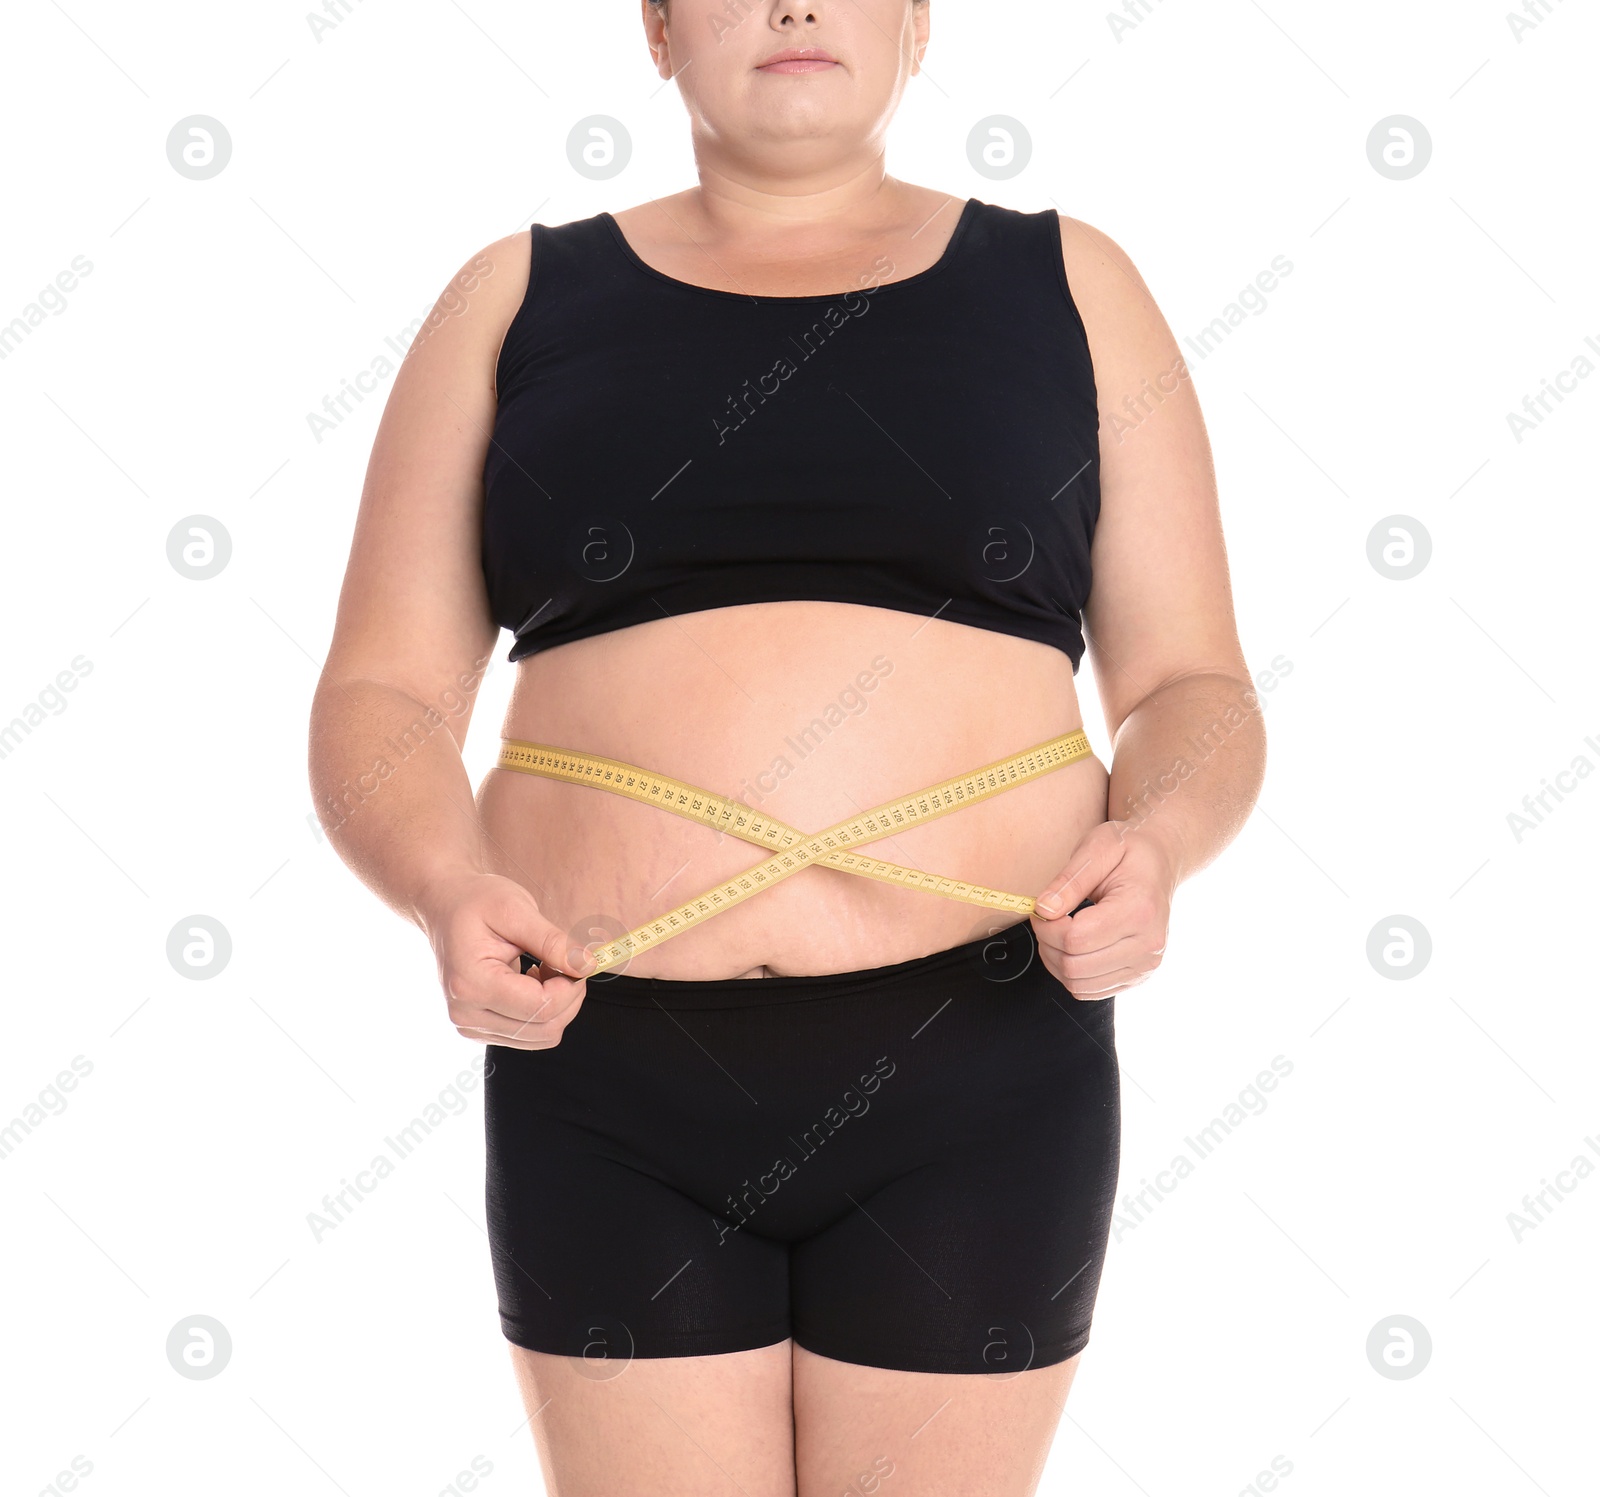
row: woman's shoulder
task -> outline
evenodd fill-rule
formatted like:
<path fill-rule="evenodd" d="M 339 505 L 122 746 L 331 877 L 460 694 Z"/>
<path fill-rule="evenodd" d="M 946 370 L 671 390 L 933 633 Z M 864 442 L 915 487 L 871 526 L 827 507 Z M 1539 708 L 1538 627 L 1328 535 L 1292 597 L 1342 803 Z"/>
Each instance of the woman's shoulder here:
<path fill-rule="evenodd" d="M 532 236 L 526 228 L 487 244 L 462 265 L 441 294 L 438 305 L 449 315 L 464 315 L 467 308 L 484 311 L 492 320 L 503 313 L 507 323 L 520 305 L 526 290 L 532 261 Z"/>
<path fill-rule="evenodd" d="M 532 260 L 531 236 L 525 229 L 489 243 L 465 260 L 440 291 L 431 309 L 411 327 L 404 361 L 414 377 L 454 379 L 459 373 L 486 371 L 492 386 L 495 362 L 507 331 L 524 303 Z"/>
<path fill-rule="evenodd" d="M 1154 297 L 1130 254 L 1103 229 L 1065 214 L 1059 214 L 1064 272 L 1071 296 L 1079 312 L 1097 363 L 1130 358 L 1135 361 L 1164 353 L 1174 340 Z"/>
<path fill-rule="evenodd" d="M 1075 291 L 1079 286 L 1100 296 L 1129 297 L 1147 301 L 1154 300 L 1130 254 L 1102 228 L 1062 213 L 1058 213 L 1065 269 Z"/>

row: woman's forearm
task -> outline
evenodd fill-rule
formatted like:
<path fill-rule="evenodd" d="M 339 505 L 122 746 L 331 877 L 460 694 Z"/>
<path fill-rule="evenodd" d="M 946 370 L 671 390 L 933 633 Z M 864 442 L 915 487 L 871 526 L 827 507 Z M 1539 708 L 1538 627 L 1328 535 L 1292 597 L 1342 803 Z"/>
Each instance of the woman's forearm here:
<path fill-rule="evenodd" d="M 1116 732 L 1108 795 L 1108 819 L 1124 823 L 1142 839 L 1159 844 L 1172 865 L 1174 887 L 1214 859 L 1241 830 L 1259 794 L 1265 767 L 1265 732 L 1257 693 L 1248 678 L 1211 673 L 1187 676 L 1156 690 L 1137 704 Z"/>
<path fill-rule="evenodd" d="M 485 870 L 481 831 L 472 786 L 461 756 L 457 735 L 465 735 L 470 700 L 452 693 L 449 706 L 432 706 L 398 688 L 363 679 L 338 680 L 325 676 L 318 686 L 310 721 L 310 779 L 318 818 L 340 857 L 386 904 L 419 925 L 419 904 L 430 886 L 455 875 Z"/>

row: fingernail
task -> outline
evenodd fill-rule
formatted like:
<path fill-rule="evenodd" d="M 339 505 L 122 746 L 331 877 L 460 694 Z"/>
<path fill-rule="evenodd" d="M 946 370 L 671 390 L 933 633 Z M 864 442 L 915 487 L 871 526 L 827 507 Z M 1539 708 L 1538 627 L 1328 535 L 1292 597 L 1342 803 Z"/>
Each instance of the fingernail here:
<path fill-rule="evenodd" d="M 588 954 L 583 948 L 575 947 L 568 950 L 568 965 L 574 972 L 582 969 L 586 962 Z"/>
<path fill-rule="evenodd" d="M 1058 894 L 1046 894 L 1037 899 L 1035 903 L 1036 909 L 1049 916 L 1054 916 L 1060 912 L 1064 903 Z"/>

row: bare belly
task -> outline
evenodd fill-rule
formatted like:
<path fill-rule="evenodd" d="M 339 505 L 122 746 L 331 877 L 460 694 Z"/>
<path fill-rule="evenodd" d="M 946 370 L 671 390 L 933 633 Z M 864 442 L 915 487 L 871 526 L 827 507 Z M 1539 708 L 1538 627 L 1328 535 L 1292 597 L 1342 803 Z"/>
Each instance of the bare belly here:
<path fill-rule="evenodd" d="M 808 831 L 1083 726 L 1070 661 L 1060 650 L 1026 639 L 879 608 L 807 601 L 735 606 L 655 621 L 544 651 L 522 662 L 502 735 L 622 759 L 717 792 Z M 613 938 L 764 859 L 762 850 L 653 807 L 588 787 L 492 769 L 479 788 L 478 805 L 494 868 L 531 890 L 543 915 L 582 943 Z M 815 866 L 638 957 L 622 971 L 681 980 L 835 973 L 895 963 L 951 948 L 1016 922 L 984 908 Z M 1056 876 L 1084 832 L 1106 819 L 1107 773 L 1092 756 L 865 849 L 896 863 L 1033 896 Z"/>

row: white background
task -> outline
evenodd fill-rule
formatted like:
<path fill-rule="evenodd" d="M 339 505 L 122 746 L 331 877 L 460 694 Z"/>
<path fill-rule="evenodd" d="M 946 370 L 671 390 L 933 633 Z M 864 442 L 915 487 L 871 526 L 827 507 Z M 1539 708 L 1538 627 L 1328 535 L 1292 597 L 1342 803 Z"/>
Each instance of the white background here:
<path fill-rule="evenodd" d="M 1517 41 L 1498 2 L 1160 0 L 1119 42 L 1096 4 L 939 2 L 931 51 L 892 134 L 891 169 L 904 178 L 1029 211 L 1054 205 L 1111 233 L 1137 262 L 1179 337 L 1197 332 L 1279 254 L 1294 271 L 1217 352 L 1190 360 L 1214 441 L 1243 639 L 1253 670 L 1291 661 L 1267 699 L 1271 766 L 1258 813 L 1224 858 L 1181 890 L 1163 971 L 1118 1007 L 1125 1090 L 1124 1191 L 1163 1168 L 1278 1055 L 1294 1069 L 1248 1121 L 1112 1243 L 1091 1345 L 1051 1456 L 1044 1493 L 1229 1497 L 1281 1456 L 1289 1492 L 1593 1493 L 1596 1178 L 1584 1178 L 1520 1240 L 1507 1215 L 1579 1155 L 1600 1166 L 1593 976 L 1578 942 L 1591 913 L 1599 779 L 1588 777 L 1518 840 L 1506 817 L 1580 756 L 1600 766 L 1592 579 L 1600 379 L 1588 379 L 1519 444 L 1505 418 L 1600 336 L 1593 213 L 1595 13 L 1568 0 Z M 439 1494 L 481 1456 L 489 1492 L 538 1491 L 536 1463 L 498 1328 L 483 1228 L 480 1092 L 320 1243 L 306 1216 L 482 1052 L 447 1025 L 426 943 L 360 887 L 309 824 L 305 729 L 381 395 L 317 444 L 305 417 L 418 316 L 476 248 L 537 218 L 556 224 L 691 184 L 684 112 L 649 68 L 634 3 L 365 0 L 318 42 L 298 4 L 14 0 L 4 8 L 2 324 L 82 254 L 94 269 L 0 364 L 6 522 L 0 723 L 22 713 L 79 656 L 93 668 L 0 763 L 5 825 L 7 1043 L 0 1059 L 0 1127 L 81 1055 L 92 1071 L 4 1155 L 3 1489 L 34 1495 L 80 1456 L 88 1492 Z M 599 113 L 626 123 L 636 155 L 618 179 L 592 183 L 567 165 L 571 125 Z M 233 1359 L 214 1380 L 179 1378 L 163 1350 L 175 1323 L 201 1313 L 229 1329 Z M 168 130 L 192 113 L 221 119 L 234 141 L 226 170 L 193 182 L 167 163 Z M 968 164 L 968 132 L 995 113 L 1022 120 L 1034 140 L 1027 170 L 996 182 Z M 1420 176 L 1390 181 L 1368 162 L 1367 134 L 1394 113 L 1424 122 L 1435 152 Z M 198 913 L 227 927 L 234 955 L 213 980 L 186 980 L 166 959 L 168 931 Z M 208 582 L 180 576 L 165 554 L 171 527 L 197 513 L 227 527 L 232 562 Z M 1396 513 L 1422 522 L 1433 558 L 1411 581 L 1382 577 L 1366 556 L 1373 525 Z M 1398 1314 L 1428 1328 L 1432 1360 L 1410 1380 L 1383 1378 L 1367 1360 L 1368 1332 Z M 1408 981 L 1382 976 L 1366 957 L 1369 931 L 1399 913 L 1425 926 L 1433 957 Z M 475 779 L 488 764 L 511 671 L 490 675 L 469 752 Z"/>

